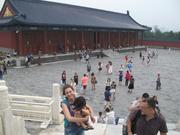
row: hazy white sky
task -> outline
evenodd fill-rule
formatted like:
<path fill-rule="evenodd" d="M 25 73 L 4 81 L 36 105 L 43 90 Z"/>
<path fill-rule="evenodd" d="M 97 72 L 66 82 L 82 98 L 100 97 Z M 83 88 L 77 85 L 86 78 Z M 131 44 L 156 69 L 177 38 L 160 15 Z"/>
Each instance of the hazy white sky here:
<path fill-rule="evenodd" d="M 57 2 L 70 4 L 88 7 L 96 8 L 105 10 L 118 12 L 122 13 L 126 13 L 127 10 L 129 10 L 131 15 L 135 20 L 141 24 L 146 25 L 152 27 L 157 26 L 163 31 L 169 31 L 171 30 L 176 31 L 180 31 L 180 0 L 47 0 L 49 1 L 53 1 Z M 0 0 L 0 8 L 1 8 L 4 2 L 4 0 Z"/>

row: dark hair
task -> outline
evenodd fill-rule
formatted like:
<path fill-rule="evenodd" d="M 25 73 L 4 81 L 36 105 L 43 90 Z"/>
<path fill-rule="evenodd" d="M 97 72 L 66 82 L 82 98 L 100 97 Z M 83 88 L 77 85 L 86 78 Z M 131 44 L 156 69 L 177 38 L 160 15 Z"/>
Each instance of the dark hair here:
<path fill-rule="evenodd" d="M 86 107 L 86 99 L 82 96 L 80 96 L 76 98 L 73 104 L 73 109 L 77 110 L 81 110 L 85 105 Z"/>
<path fill-rule="evenodd" d="M 102 112 L 99 112 L 99 116 L 102 116 Z"/>
<path fill-rule="evenodd" d="M 106 112 L 110 112 L 110 108 L 107 107 L 105 110 Z"/>
<path fill-rule="evenodd" d="M 142 97 L 145 98 L 149 98 L 149 94 L 147 93 L 143 93 Z"/>
<path fill-rule="evenodd" d="M 94 76 L 94 72 L 93 73 L 92 71 L 91 76 Z"/>
<path fill-rule="evenodd" d="M 74 89 L 71 85 L 67 84 L 63 86 L 63 95 L 65 95 L 65 91 L 67 88 L 71 88 L 74 92 Z"/>
<path fill-rule="evenodd" d="M 146 101 L 149 107 L 153 108 L 154 110 L 156 107 L 156 101 L 152 98 L 147 98 Z"/>

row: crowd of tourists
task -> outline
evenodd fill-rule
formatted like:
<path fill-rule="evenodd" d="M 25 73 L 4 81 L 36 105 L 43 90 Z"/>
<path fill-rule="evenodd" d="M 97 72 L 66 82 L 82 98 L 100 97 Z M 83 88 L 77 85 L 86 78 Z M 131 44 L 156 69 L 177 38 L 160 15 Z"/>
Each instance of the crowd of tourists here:
<path fill-rule="evenodd" d="M 114 117 L 116 116 L 113 108 L 112 102 L 116 102 L 116 91 L 117 87 L 121 87 L 124 85 L 127 89 L 127 93 L 129 94 L 133 93 L 133 90 L 135 86 L 135 81 L 133 73 L 133 58 L 126 55 L 124 58 L 124 64 L 120 65 L 118 73 L 118 81 L 112 80 L 111 75 L 113 72 L 113 65 L 112 61 L 108 61 L 107 64 L 103 64 L 100 60 L 97 64 L 97 68 L 98 72 L 105 71 L 107 75 L 107 79 L 104 86 L 105 90 L 104 91 L 104 106 L 103 111 L 100 111 L 96 121 L 93 113 L 93 109 L 90 106 L 86 104 L 86 98 L 85 100 L 88 85 L 91 85 L 92 92 L 96 90 L 96 86 L 97 82 L 102 84 L 101 80 L 97 80 L 95 73 L 91 71 L 91 65 L 89 58 L 84 60 L 87 64 L 87 72 L 83 74 L 74 73 L 74 76 L 70 77 L 69 81 L 67 81 L 66 71 L 64 70 L 61 75 L 61 85 L 63 85 L 63 92 L 64 98 L 61 104 L 62 110 L 65 117 L 64 121 L 65 131 L 65 135 L 71 135 L 69 134 L 78 135 L 83 135 L 85 130 L 89 130 L 94 128 L 93 125 L 94 122 L 110 124 L 116 124 L 120 123 L 119 117 Z M 131 135 L 135 134 L 140 135 L 156 135 L 160 130 L 161 135 L 166 135 L 167 131 L 166 121 L 160 111 L 158 103 L 157 96 L 153 95 L 151 97 L 148 93 L 144 93 L 141 97 L 138 98 L 129 105 L 128 116 L 123 125 L 123 135 Z M 149 51 L 147 55 L 147 61 L 146 65 L 150 65 L 150 62 L 152 58 L 159 55 L 153 51 Z M 155 90 L 160 90 L 161 86 L 160 73 L 157 73 L 156 87 Z M 141 51 L 139 55 L 143 65 L 146 57 L 144 57 Z M 80 88 L 82 90 L 76 90 Z"/>

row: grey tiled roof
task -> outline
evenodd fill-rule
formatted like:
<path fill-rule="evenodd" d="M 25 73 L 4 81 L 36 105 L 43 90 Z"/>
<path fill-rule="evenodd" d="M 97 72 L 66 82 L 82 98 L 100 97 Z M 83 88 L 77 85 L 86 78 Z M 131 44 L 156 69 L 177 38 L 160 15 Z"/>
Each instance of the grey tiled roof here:
<path fill-rule="evenodd" d="M 120 29 L 141 30 L 147 30 L 148 28 L 138 23 L 130 16 L 126 14 L 118 13 L 107 11 L 96 9 L 77 6 L 59 3 L 51 2 L 36 0 L 7 0 L 10 4 L 14 11 L 16 12 L 17 16 L 12 19 L 13 23 L 17 23 L 25 25 L 46 26 L 76 27 L 95 28 L 102 29 L 100 28 L 107 29 Z M 4 19 L 0 19 L 0 25 L 4 24 L 9 21 L 4 21 Z"/>

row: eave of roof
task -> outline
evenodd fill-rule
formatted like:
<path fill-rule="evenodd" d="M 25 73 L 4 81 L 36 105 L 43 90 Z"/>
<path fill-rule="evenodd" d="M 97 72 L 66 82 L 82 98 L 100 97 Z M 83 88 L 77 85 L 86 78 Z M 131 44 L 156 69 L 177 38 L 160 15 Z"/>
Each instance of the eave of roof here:
<path fill-rule="evenodd" d="M 96 9 L 88 8 L 77 6 L 51 2 L 36 0 L 6 0 L 9 1 L 12 6 L 12 7 L 17 14 L 18 17 L 14 18 L 13 16 L 13 19 L 17 20 L 14 22 L 18 22 L 21 25 L 34 25 L 39 26 L 66 27 L 82 27 L 87 28 L 112 29 L 116 29 L 137 30 L 148 30 L 148 27 L 143 26 L 136 22 L 133 18 L 126 14 L 124 14 L 112 12 Z M 0 21 L 1 23 L 1 18 Z"/>

